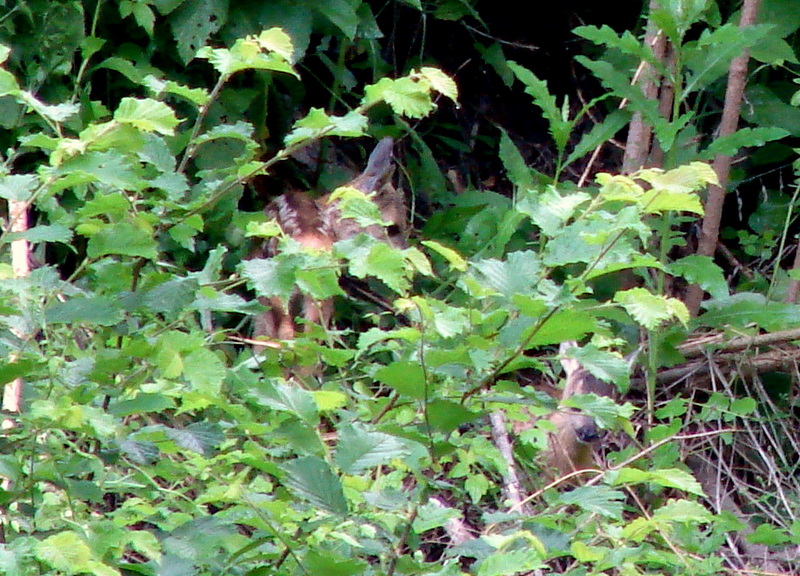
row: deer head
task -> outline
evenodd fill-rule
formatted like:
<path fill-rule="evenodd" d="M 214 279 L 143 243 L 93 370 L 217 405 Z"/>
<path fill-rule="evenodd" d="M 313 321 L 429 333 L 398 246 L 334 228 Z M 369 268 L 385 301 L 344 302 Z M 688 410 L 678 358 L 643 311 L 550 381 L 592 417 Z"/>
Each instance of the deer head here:
<path fill-rule="evenodd" d="M 546 418 L 555 426 L 555 431 L 548 435 L 548 448 L 545 456 L 549 469 L 556 471 L 560 477 L 576 471 L 596 467 L 593 456 L 594 446 L 602 436 L 601 432 L 593 418 L 570 408 L 563 408 Z M 614 385 L 602 381 L 591 375 L 576 359 L 563 357 L 561 361 L 567 376 L 565 387 L 561 399 L 563 400 L 575 395 L 584 394 L 594 394 L 599 396 L 614 397 L 616 390 Z M 562 354 L 572 347 L 578 346 L 575 342 L 565 342 L 559 347 Z"/>
<path fill-rule="evenodd" d="M 405 247 L 408 225 L 404 195 L 393 187 L 391 180 L 393 172 L 393 139 L 388 137 L 381 140 L 369 157 L 365 170 L 347 185 L 367 194 L 379 209 L 383 220 L 388 226 L 373 225 L 363 228 L 354 219 L 342 217 L 338 200 L 334 199 L 330 193 L 316 200 L 304 192 L 290 192 L 276 198 L 265 209 L 266 213 L 279 224 L 284 234 L 306 247 L 321 250 L 330 250 L 334 242 L 352 237 L 363 232 L 398 247 Z M 266 336 L 272 339 L 292 339 L 297 333 L 297 319 L 303 318 L 307 326 L 313 323 L 327 325 L 331 317 L 333 306 L 331 301 L 316 301 L 298 291 L 286 302 L 279 298 L 260 299 L 261 303 L 268 307 L 267 311 L 255 319 L 254 336 Z M 261 250 L 259 256 L 273 256 L 277 249 L 277 242 L 272 240 Z"/>

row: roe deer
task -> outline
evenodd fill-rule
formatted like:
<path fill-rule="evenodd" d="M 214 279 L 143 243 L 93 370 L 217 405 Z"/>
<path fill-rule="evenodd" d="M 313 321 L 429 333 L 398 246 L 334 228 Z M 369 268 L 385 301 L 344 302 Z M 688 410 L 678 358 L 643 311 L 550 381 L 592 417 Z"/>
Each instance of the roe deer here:
<path fill-rule="evenodd" d="M 336 241 L 346 239 L 363 232 L 398 247 L 405 247 L 408 224 L 405 201 L 402 191 L 395 189 L 391 182 L 393 171 L 393 138 L 387 137 L 380 141 L 369 157 L 365 170 L 347 185 L 369 195 L 371 200 L 376 204 L 387 226 L 373 225 L 363 227 L 354 220 L 342 217 L 338 200 L 333 199 L 330 193 L 315 200 L 304 192 L 289 192 L 273 200 L 265 209 L 266 213 L 277 221 L 284 234 L 292 238 L 305 247 L 321 250 L 330 250 Z M 316 301 L 296 290 L 287 303 L 277 297 L 259 299 L 269 309 L 255 319 L 254 337 L 265 336 L 271 339 L 293 339 L 297 332 L 297 318 L 303 318 L 307 327 L 312 323 L 327 325 L 331 317 L 333 305 L 330 300 Z M 271 256 L 276 253 L 277 242 L 271 240 L 260 252 L 259 256 Z"/>
<path fill-rule="evenodd" d="M 596 467 L 593 456 L 594 446 L 602 435 L 594 419 L 589 416 L 565 407 L 546 418 L 555 426 L 556 430 L 548 435 L 548 447 L 545 456 L 548 467 L 562 476 L 578 471 Z M 617 388 L 613 385 L 602 381 L 593 376 L 574 359 L 564 357 L 561 361 L 567 375 L 567 380 L 561 399 L 563 400 L 577 394 L 594 394 L 598 396 L 614 397 Z M 564 342 L 559 349 L 562 354 L 568 349 L 576 346 L 575 342 Z"/>

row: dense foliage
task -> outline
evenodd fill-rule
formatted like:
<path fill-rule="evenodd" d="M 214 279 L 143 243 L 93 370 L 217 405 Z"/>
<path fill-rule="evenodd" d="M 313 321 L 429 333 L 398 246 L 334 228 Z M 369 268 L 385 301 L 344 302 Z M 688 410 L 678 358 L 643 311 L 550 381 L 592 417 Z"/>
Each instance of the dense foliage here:
<path fill-rule="evenodd" d="M 688 253 L 686 232 L 703 213 L 702 192 L 718 178 L 706 161 L 772 143 L 749 158 L 740 180 L 776 163 L 790 164 L 800 117 L 785 68 L 798 63 L 792 45 L 800 20 L 784 17 L 785 1 L 765 2 L 764 23 L 741 33 L 729 6 L 706 0 L 668 0 L 651 16 L 671 41 L 674 112 L 668 117 L 631 85 L 639 60 L 655 61 L 636 34 L 588 25 L 575 29 L 587 53 L 577 60 L 594 75 L 596 98 L 584 105 L 552 94 L 540 74 L 504 56 L 502 43 L 476 44 L 475 55 L 500 82 L 528 93 L 529 113 L 547 126 L 552 162 L 531 168 L 512 126 L 492 126 L 492 159 L 503 171 L 500 192 L 447 179 L 436 162 L 469 156 L 452 122 L 473 99 L 423 50 L 392 61 L 383 11 L 417 15 L 425 22 L 487 26 L 473 4 L 465 1 L 372 3 L 350 0 L 235 2 L 220 0 L 27 1 L 1 4 L 0 48 L 0 199 L 30 212 L 30 227 L 21 230 L 10 209 L 0 241 L 0 337 L 2 382 L 22 381 L 22 410 L 10 414 L 0 442 L 0 572 L 11 574 L 326 574 L 471 574 L 491 576 L 547 570 L 571 574 L 729 573 L 734 535 L 773 550 L 800 543 L 794 495 L 785 490 L 794 457 L 787 446 L 747 447 L 778 466 L 756 500 L 738 505 L 757 522 L 703 500 L 710 490 L 686 457 L 705 438 L 727 454 L 735 454 L 740 429 L 758 446 L 757 426 L 791 415 L 791 390 L 776 376 L 756 403 L 748 382 L 717 373 L 714 389 L 666 389 L 658 370 L 683 362 L 681 345 L 695 329 L 747 336 L 795 328 L 800 307 L 781 301 L 791 278 L 780 266 L 794 226 L 794 195 L 768 190 L 745 224 L 732 222 L 727 233 L 750 272 L 741 280 L 709 257 Z M 419 237 L 407 248 L 392 247 L 364 234 L 338 243 L 330 253 L 305 249 L 265 218 L 263 188 L 275 187 L 285 165 L 285 178 L 331 188 L 346 180 L 337 155 L 342 149 L 362 162 L 374 139 L 387 135 L 405 140 L 402 179 L 417 204 Z M 569 354 L 636 403 L 588 395 L 568 399 L 618 438 L 605 470 L 584 472 L 577 488 L 547 477 L 542 459 L 557 402 L 523 379 L 558 381 L 557 345 L 570 339 L 583 342 Z M 338 298 L 338 321 L 258 352 L 245 343 L 261 297 L 289 297 L 297 288 L 317 299 Z M 664 162 L 628 175 L 594 173 L 586 157 L 624 131 L 634 112 L 649 119 Z M 748 97 L 746 126 L 727 138 L 713 139 L 728 65 L 746 47 L 758 63 Z M 679 296 L 685 283 L 698 283 L 709 295 L 703 314 L 694 320 Z M 353 198 L 342 210 L 365 226 L 381 222 L 367 198 Z M 12 245 L 29 244 L 32 270 L 21 277 L 11 266 Z M 372 305 L 344 296 L 343 275 L 374 293 Z M 263 238 L 274 238 L 281 249 L 273 259 L 247 258 Z M 307 151 L 322 157 L 313 176 L 297 167 Z M 520 474 L 524 502 L 509 497 L 510 472 Z M 638 350 L 644 376 L 632 378 L 628 354 Z M 489 431 L 497 413 L 515 426 Z M 513 456 L 501 446 L 515 428 Z M 581 182 L 569 182 L 571 170 L 586 173 Z"/>

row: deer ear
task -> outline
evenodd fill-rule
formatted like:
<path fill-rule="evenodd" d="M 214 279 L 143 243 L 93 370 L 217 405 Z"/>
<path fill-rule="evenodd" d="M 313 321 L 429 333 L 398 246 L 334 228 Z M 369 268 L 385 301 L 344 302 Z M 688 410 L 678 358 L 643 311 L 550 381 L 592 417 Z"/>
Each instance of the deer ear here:
<path fill-rule="evenodd" d="M 365 170 L 349 184 L 351 186 L 367 194 L 371 193 L 379 188 L 391 178 L 394 169 L 393 158 L 393 148 L 394 142 L 391 137 L 385 137 L 378 144 L 370 155 Z"/>
<path fill-rule="evenodd" d="M 567 380 L 581 367 L 579 362 L 577 359 L 566 356 L 568 350 L 579 347 L 576 341 L 567 341 L 561 343 L 559 347 L 560 362 L 565 371 Z"/>

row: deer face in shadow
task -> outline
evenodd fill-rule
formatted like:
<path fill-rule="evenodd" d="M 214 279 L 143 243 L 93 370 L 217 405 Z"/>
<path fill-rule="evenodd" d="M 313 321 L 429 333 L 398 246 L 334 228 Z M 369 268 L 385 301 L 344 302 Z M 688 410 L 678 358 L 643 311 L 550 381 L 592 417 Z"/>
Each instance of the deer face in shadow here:
<path fill-rule="evenodd" d="M 604 435 L 592 417 L 572 409 L 564 408 L 546 417 L 556 429 L 548 435 L 548 448 L 545 454 L 546 466 L 561 477 L 573 472 L 597 467 L 594 461 L 594 446 Z M 595 377 L 580 365 L 577 360 L 564 357 L 561 361 L 567 375 L 566 382 L 562 396 L 562 401 L 575 395 L 592 394 L 599 396 L 615 397 L 616 387 Z M 561 346 L 562 353 L 576 344 L 566 343 Z"/>

